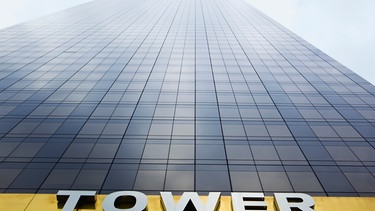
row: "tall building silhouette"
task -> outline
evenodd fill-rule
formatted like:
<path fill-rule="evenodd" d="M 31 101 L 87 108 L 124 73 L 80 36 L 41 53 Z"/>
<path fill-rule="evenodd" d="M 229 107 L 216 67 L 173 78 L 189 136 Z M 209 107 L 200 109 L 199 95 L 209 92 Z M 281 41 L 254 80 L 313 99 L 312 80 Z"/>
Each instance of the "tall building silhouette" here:
<path fill-rule="evenodd" d="M 196 191 L 200 192 L 219 191 L 225 193 L 242 191 L 249 192 L 263 192 L 267 195 L 276 192 L 302 192 L 317 196 L 375 196 L 375 87 L 350 70 L 243 1 L 237 0 L 98 0 L 39 19 L 4 29 L 0 33 L 0 193 L 54 193 L 58 190 L 95 190 L 101 193 L 108 193 L 119 190 L 135 190 L 147 193 Z"/>

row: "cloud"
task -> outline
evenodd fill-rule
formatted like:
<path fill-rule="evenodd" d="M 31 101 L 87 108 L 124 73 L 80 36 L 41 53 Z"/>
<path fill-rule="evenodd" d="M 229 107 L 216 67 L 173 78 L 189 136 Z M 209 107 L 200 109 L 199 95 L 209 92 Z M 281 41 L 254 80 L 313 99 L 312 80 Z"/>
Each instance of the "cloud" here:
<path fill-rule="evenodd" d="M 91 1 L 89 0 L 10 0 L 0 0 L 0 29 L 17 24 L 23 22 L 35 19 L 43 16 L 49 14 L 74 6 Z"/>

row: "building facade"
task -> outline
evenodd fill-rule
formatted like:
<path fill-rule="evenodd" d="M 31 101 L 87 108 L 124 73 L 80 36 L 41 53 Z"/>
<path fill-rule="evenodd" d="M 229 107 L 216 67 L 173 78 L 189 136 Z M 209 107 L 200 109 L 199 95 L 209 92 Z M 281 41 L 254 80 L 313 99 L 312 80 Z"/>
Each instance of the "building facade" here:
<path fill-rule="evenodd" d="M 336 61 L 243 1 L 237 0 L 98 0 L 36 20 L 0 30 L 0 193 L 55 193 L 59 190 L 94 190 L 104 194 L 120 190 L 134 190 L 152 194 L 164 191 L 179 193 L 190 191 L 203 192 L 262 192 L 269 195 L 275 192 L 301 192 L 316 196 L 375 196 L 375 87 Z"/>

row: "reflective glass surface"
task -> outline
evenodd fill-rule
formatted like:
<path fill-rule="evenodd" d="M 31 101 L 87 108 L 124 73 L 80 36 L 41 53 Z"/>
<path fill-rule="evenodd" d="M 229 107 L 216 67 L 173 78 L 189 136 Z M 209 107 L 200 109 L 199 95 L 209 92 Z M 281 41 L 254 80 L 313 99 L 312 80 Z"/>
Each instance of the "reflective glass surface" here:
<path fill-rule="evenodd" d="M 27 192 L 54 193 L 61 189 L 95 190 L 103 194 L 119 190 L 137 190 L 147 193 L 196 191 L 247 192 L 260 191 L 268 195 L 274 192 L 302 192 L 315 195 L 375 196 L 375 87 L 336 61 L 257 10 L 240 0 L 97 0 L 40 19 L 0 30 L 0 192 Z"/>

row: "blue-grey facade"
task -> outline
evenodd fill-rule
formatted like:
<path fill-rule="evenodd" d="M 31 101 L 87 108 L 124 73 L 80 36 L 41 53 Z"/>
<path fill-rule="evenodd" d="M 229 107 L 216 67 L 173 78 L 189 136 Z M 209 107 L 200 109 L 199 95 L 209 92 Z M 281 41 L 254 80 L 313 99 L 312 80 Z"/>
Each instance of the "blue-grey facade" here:
<path fill-rule="evenodd" d="M 97 0 L 80 6 L 33 21 L 0 30 L 0 192 L 23 192 L 54 193 L 58 190 L 94 190 L 105 193 L 121 190 L 137 190 L 145 193 L 197 191 L 244 192 L 302 192 L 315 195 L 375 196 L 375 87 L 336 61 L 243 1 L 237 0 Z"/>

